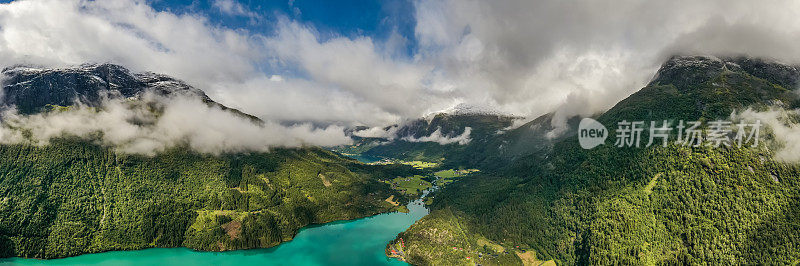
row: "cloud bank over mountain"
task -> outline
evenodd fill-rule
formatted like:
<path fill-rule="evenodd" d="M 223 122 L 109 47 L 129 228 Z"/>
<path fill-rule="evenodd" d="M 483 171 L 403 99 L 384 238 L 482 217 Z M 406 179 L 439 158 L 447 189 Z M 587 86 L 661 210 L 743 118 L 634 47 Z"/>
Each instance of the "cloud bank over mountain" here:
<path fill-rule="evenodd" d="M 800 126 L 792 121 L 797 119 L 800 114 L 800 110 L 796 109 L 792 110 L 788 110 L 781 108 L 774 107 L 766 111 L 757 111 L 750 109 L 745 110 L 739 114 L 735 114 L 731 117 L 735 119 L 741 119 L 745 121 L 758 121 L 761 123 L 759 145 L 776 145 L 774 152 L 775 158 L 782 161 L 791 162 L 800 162 Z M 769 136 L 774 136 L 774 139 L 764 139 L 763 136 L 767 135 L 766 132 L 772 133 Z M 774 140 L 774 143 L 770 143 L 769 140 Z"/>
<path fill-rule="evenodd" d="M 468 144 L 471 140 L 470 136 L 472 129 L 471 127 L 465 127 L 464 132 L 458 136 L 448 137 L 441 133 L 441 127 L 429 135 L 417 138 L 412 136 L 407 136 L 402 139 L 409 142 L 435 142 L 441 145 L 445 145 L 449 144 L 456 143 L 460 145 L 464 145 Z"/>
<path fill-rule="evenodd" d="M 739 54 L 774 58 L 791 63 L 800 62 L 796 41 L 800 35 L 800 2 L 785 0 L 760 5 L 751 1 L 539 1 L 413 0 L 415 25 L 414 36 L 401 36 L 380 40 L 367 36 L 337 34 L 287 16 L 271 22 L 276 30 L 270 32 L 259 32 L 225 27 L 212 23 L 201 13 L 157 11 L 145 2 L 128 0 L 91 1 L 69 0 L 23 0 L 0 5 L 0 62 L 7 64 L 34 64 L 48 66 L 64 66 L 92 62 L 113 62 L 141 71 L 146 70 L 175 76 L 203 90 L 219 102 L 270 121 L 305 121 L 325 124 L 382 126 L 467 103 L 532 118 L 548 112 L 555 112 L 554 124 L 571 115 L 587 115 L 607 109 L 645 84 L 668 56 L 678 53 L 696 53 L 726 55 Z M 217 1 L 217 8 L 233 15 L 251 16 L 253 11 L 229 1 Z M 397 42 L 416 41 L 416 47 L 409 55 L 399 52 Z"/>
<path fill-rule="evenodd" d="M 0 129 L 0 142 L 7 144 L 30 143 L 37 145 L 46 145 L 54 138 L 66 136 L 86 138 L 103 145 L 116 147 L 117 151 L 125 153 L 152 155 L 173 147 L 185 146 L 199 152 L 214 154 L 257 151 L 262 152 L 278 147 L 327 146 L 350 144 L 352 140 L 344 134 L 344 128 L 335 125 L 319 128 L 307 123 L 288 126 L 272 122 L 258 123 L 247 117 L 225 110 L 218 106 L 205 103 L 199 98 L 183 95 L 161 96 L 148 92 L 141 102 L 128 100 L 121 98 L 106 98 L 98 108 L 81 105 L 60 110 L 30 115 L 18 115 L 14 109 L 4 111 L 2 115 L 4 124 Z"/>

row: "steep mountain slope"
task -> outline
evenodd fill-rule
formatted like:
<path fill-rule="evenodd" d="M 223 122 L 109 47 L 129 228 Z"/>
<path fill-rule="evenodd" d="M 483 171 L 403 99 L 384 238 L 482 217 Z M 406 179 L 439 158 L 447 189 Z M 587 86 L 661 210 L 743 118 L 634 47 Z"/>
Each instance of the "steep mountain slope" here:
<path fill-rule="evenodd" d="M 550 133 L 556 129 L 552 122 L 553 114 L 547 114 L 530 121 L 520 126 L 513 126 L 523 118 L 491 112 L 475 112 L 467 108 L 467 110 L 436 114 L 429 117 L 413 120 L 400 126 L 388 126 L 385 130 L 394 134 L 392 139 L 384 138 L 361 138 L 354 136 L 357 141 L 354 145 L 337 149 L 340 153 L 361 154 L 370 156 L 438 162 L 449 168 L 477 168 L 490 171 L 501 169 L 515 160 L 528 155 L 546 153 L 556 141 L 572 132 L 568 131 L 580 121 L 576 118 L 567 120 L 567 133 L 553 135 Z M 469 137 L 467 142 L 438 142 L 431 140 L 430 136 L 439 136 L 453 140 L 460 137 Z M 356 128 L 350 131 L 356 132 L 367 128 Z"/>
<path fill-rule="evenodd" d="M 201 90 L 192 87 L 184 82 L 165 75 L 148 72 L 142 73 L 135 73 L 121 66 L 112 64 L 87 64 L 76 67 L 55 69 L 24 66 L 16 66 L 4 68 L 0 74 L 3 79 L 0 106 L 14 106 L 22 114 L 31 114 L 49 110 L 50 106 L 70 106 L 78 103 L 96 108 L 101 105 L 104 99 L 119 97 L 139 100 L 148 92 L 163 96 L 179 94 L 198 98 L 204 102 L 249 118 L 255 121 L 260 120 L 255 117 L 217 103 L 212 100 Z"/>
<path fill-rule="evenodd" d="M 506 115 L 489 113 L 455 112 L 435 114 L 428 118 L 417 119 L 399 126 L 386 127 L 386 130 L 394 133 L 393 138 L 361 138 L 354 136 L 357 141 L 354 145 L 337 149 L 338 152 L 381 157 L 438 162 L 449 168 L 478 168 L 486 170 L 496 170 L 525 155 L 539 154 L 551 148 L 553 141 L 561 136 L 552 138 L 547 135 L 554 129 L 551 122 L 552 115 L 545 115 L 516 128 L 511 128 L 514 122 L 522 118 Z M 440 136 L 444 139 L 448 139 L 452 142 L 435 141 L 430 136 Z M 572 119 L 568 124 L 576 124 L 578 120 Z M 459 142 L 454 139 L 467 139 L 468 141 Z M 357 128 L 352 131 L 365 130 L 365 128 Z"/>
<path fill-rule="evenodd" d="M 513 124 L 514 117 L 494 114 L 464 113 L 438 113 L 427 119 L 418 119 L 405 124 L 397 129 L 395 139 L 388 142 L 384 139 L 368 139 L 360 145 L 366 145 L 370 148 L 361 153 L 369 155 L 404 159 L 409 160 L 442 161 L 448 166 L 453 168 L 475 166 L 486 159 L 475 155 L 484 154 L 476 149 L 487 147 L 486 142 L 495 138 L 499 131 Z M 467 141 L 449 143 L 432 141 L 419 141 L 432 136 L 439 136 L 452 139 L 460 137 L 467 139 Z"/>
<path fill-rule="evenodd" d="M 775 146 L 763 144 L 757 147 L 692 147 L 671 143 L 667 147 L 623 148 L 606 145 L 590 150 L 581 149 L 573 132 L 555 143 L 551 150 L 519 159 L 507 168 L 492 174 L 468 178 L 445 188 L 435 195 L 431 213 L 398 237 L 405 241 L 407 260 L 415 264 L 504 264 L 513 259 L 519 264 L 552 259 L 563 264 L 793 264 L 800 260 L 800 225 L 795 221 L 800 220 L 800 171 L 797 164 L 773 161 Z M 609 136 L 615 136 L 618 121 L 702 120 L 727 119 L 733 111 L 750 107 L 760 109 L 776 105 L 786 108 L 798 108 L 798 95 L 793 91 L 799 77 L 797 68 L 763 60 L 743 58 L 721 59 L 710 57 L 675 57 L 666 62 L 650 84 L 596 118 L 611 130 Z M 646 131 L 642 136 L 646 143 L 648 136 Z"/>
<path fill-rule="evenodd" d="M 291 239 L 300 228 L 310 224 L 357 218 L 398 209 L 384 200 L 392 196 L 402 202 L 407 199 L 379 180 L 392 178 L 411 167 L 393 166 L 368 166 L 319 148 L 274 149 L 270 152 L 224 153 L 217 155 L 194 152 L 185 144 L 179 144 L 153 156 L 120 153 L 115 147 L 98 144 L 91 136 L 59 136 L 42 146 L 25 143 L 0 145 L 0 257 L 13 256 L 41 258 L 54 258 L 101 251 L 183 246 L 201 250 L 222 250 L 269 247 Z M 217 105 L 200 91 L 171 78 L 153 74 L 135 74 L 116 65 L 89 65 L 76 68 L 58 69 L 9 68 L 4 71 L 6 78 L 3 88 L 6 105 L 15 105 L 24 114 L 50 112 L 51 106 L 67 106 L 77 103 L 102 109 L 103 97 L 123 97 L 136 103 L 145 92 L 165 95 L 179 93 L 202 98 L 208 105 Z M 261 122 L 251 116 L 253 124 Z"/>
<path fill-rule="evenodd" d="M 127 98 L 140 96 L 146 91 L 150 89 L 162 94 L 179 93 L 193 94 L 206 100 L 210 100 L 202 91 L 191 87 L 184 83 L 167 76 L 150 73 L 134 73 L 118 65 L 108 64 L 93 65 L 87 64 L 79 67 L 60 69 L 38 68 L 22 66 L 10 67 L 3 69 L 2 73 L 5 78 L 3 85 L 3 105 L 12 105 L 17 107 L 21 113 L 28 114 L 42 111 L 48 105 L 68 106 L 78 102 L 92 106 L 98 106 L 103 95 L 107 93 L 119 93 L 119 96 Z"/>

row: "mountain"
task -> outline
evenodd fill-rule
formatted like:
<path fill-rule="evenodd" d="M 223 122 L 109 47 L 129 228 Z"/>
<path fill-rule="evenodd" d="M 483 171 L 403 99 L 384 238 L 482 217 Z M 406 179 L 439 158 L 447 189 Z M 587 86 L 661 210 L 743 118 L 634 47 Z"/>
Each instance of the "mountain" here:
<path fill-rule="evenodd" d="M 140 100 L 147 92 L 162 96 L 177 94 L 192 97 L 197 97 L 207 104 L 219 107 L 255 121 L 261 121 L 256 117 L 217 103 L 208 97 L 204 92 L 170 76 L 149 72 L 135 73 L 121 66 L 107 63 L 105 64 L 85 64 L 77 67 L 63 68 L 48 68 L 25 66 L 14 66 L 4 68 L 0 74 L 3 79 L 0 106 L 13 106 L 22 114 L 33 114 L 48 110 L 53 106 L 69 106 L 80 103 L 87 106 L 96 107 L 100 106 L 105 98 L 113 98 L 117 97 Z"/>
<path fill-rule="evenodd" d="M 556 141 L 569 135 L 579 122 L 579 118 L 575 117 L 567 120 L 568 128 L 559 134 L 550 134 L 557 130 L 552 121 L 554 114 L 547 114 L 530 121 L 520 126 L 514 127 L 514 123 L 523 118 L 513 116 L 484 113 L 439 113 L 427 118 L 413 120 L 401 126 L 387 127 L 383 129 L 394 133 L 393 138 L 365 137 L 352 136 L 357 141 L 354 145 L 335 149 L 339 152 L 350 154 L 361 154 L 369 156 L 438 162 L 449 168 L 478 168 L 484 170 L 499 170 L 518 159 L 530 155 L 544 155 Z M 436 134 L 452 139 L 464 135 L 469 127 L 469 142 L 465 143 L 456 142 L 443 144 L 435 141 L 418 141 Z M 367 130 L 368 128 L 351 128 L 351 134 L 360 130 Z"/>
<path fill-rule="evenodd" d="M 354 138 L 358 142 L 352 146 L 344 147 L 337 150 L 344 153 L 356 153 L 372 156 L 402 159 L 411 161 L 416 160 L 435 162 L 441 162 L 445 167 L 458 168 L 474 167 L 490 161 L 494 164 L 495 160 L 482 156 L 486 154 L 478 150 L 493 146 L 487 144 L 505 129 L 511 126 L 518 117 L 487 112 L 476 112 L 460 110 L 456 112 L 445 112 L 433 114 L 428 117 L 409 121 L 400 125 L 396 125 L 383 129 L 391 133 L 391 137 L 358 137 L 356 132 Z"/>
<path fill-rule="evenodd" d="M 398 129 L 396 135 L 397 141 L 374 148 L 367 153 L 373 155 L 383 155 L 391 157 L 412 157 L 409 159 L 445 158 L 450 159 L 451 164 L 461 164 L 456 167 L 473 164 L 468 160 L 450 157 L 453 156 L 471 154 L 469 151 L 471 147 L 477 147 L 482 145 L 474 145 L 482 143 L 513 123 L 514 117 L 490 114 L 466 113 L 439 113 L 428 119 L 420 119 L 409 122 Z M 443 145 L 433 141 L 424 142 L 412 141 L 435 135 L 437 131 L 445 138 L 456 138 L 460 136 L 465 136 L 470 140 L 466 143 L 454 143 Z"/>
<path fill-rule="evenodd" d="M 252 152 L 209 154 L 197 153 L 182 143 L 151 156 L 121 153 L 111 146 L 91 141 L 91 137 L 62 136 L 50 140 L 46 146 L 24 143 L 0 145 L 0 257 L 54 258 L 113 250 L 126 250 L 156 247 L 183 247 L 213 251 L 270 247 L 293 238 L 299 229 L 310 224 L 358 218 L 399 209 L 384 199 L 391 197 L 401 202 L 409 200 L 382 182 L 414 169 L 409 166 L 369 166 L 317 147 L 273 149 L 269 152 Z M 225 110 L 252 118 L 252 123 L 260 123 L 258 119 L 215 103 L 201 91 L 167 76 L 149 73 L 134 73 L 120 66 L 105 64 L 58 69 L 22 67 L 6 68 L 3 72 L 3 105 L 16 106 L 22 115 L 59 111 L 52 106 L 71 106 L 77 104 L 103 109 L 103 97 L 123 98 L 130 102 L 142 101 L 145 93 L 164 95 L 180 94 L 200 98 L 209 105 L 217 105 Z"/>
<path fill-rule="evenodd" d="M 147 91 L 153 91 L 160 94 L 184 93 L 198 96 L 205 100 L 211 101 L 205 93 L 171 77 L 152 73 L 133 73 L 122 66 L 110 64 L 88 64 L 78 67 L 57 69 L 16 66 L 3 69 L 2 73 L 4 77 L 3 88 L 3 105 L 12 105 L 17 107 L 21 113 L 28 114 L 42 111 L 48 105 L 68 106 L 78 102 L 91 106 L 99 106 L 104 93 L 119 93 L 119 97 L 130 98 L 138 98 Z"/>
<path fill-rule="evenodd" d="M 466 115 L 471 115 L 503 117 L 510 117 L 514 115 L 507 114 L 495 109 L 490 107 L 470 104 L 465 103 L 461 103 L 450 108 L 434 113 L 435 114 Z"/>
<path fill-rule="evenodd" d="M 465 178 L 444 188 L 433 195 L 430 214 L 399 235 L 397 241 L 403 241 L 405 260 L 416 265 L 465 264 L 517 264 L 534 265 L 553 262 L 566 265 L 609 264 L 796 264 L 800 259 L 800 223 L 800 169 L 796 163 L 778 161 L 773 158 L 780 145 L 774 142 L 769 130 L 762 131 L 764 142 L 758 146 L 693 147 L 672 143 L 665 147 L 658 145 L 644 148 L 616 147 L 608 144 L 589 150 L 582 149 L 578 144 L 575 128 L 554 141 L 551 147 L 519 158 L 497 170 Z M 732 113 L 747 109 L 764 110 L 771 108 L 794 109 L 800 107 L 800 98 L 795 91 L 800 77 L 797 67 L 763 59 L 745 58 L 721 58 L 706 56 L 676 56 L 664 63 L 652 81 L 645 87 L 594 118 L 610 129 L 609 136 L 617 136 L 617 122 L 624 121 L 694 121 L 727 120 Z M 646 141 L 650 135 L 645 131 L 641 138 Z"/>

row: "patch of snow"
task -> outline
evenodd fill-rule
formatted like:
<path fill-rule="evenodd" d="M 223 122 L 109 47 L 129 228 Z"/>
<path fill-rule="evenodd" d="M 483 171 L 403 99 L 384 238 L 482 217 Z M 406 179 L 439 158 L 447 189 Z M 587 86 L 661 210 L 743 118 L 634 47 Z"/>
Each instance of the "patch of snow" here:
<path fill-rule="evenodd" d="M 461 103 L 448 109 L 447 109 L 440 112 L 455 115 L 471 115 L 475 114 L 482 115 L 488 115 L 503 116 L 508 115 L 501 112 L 496 109 L 486 106 L 473 105 L 465 103 Z"/>

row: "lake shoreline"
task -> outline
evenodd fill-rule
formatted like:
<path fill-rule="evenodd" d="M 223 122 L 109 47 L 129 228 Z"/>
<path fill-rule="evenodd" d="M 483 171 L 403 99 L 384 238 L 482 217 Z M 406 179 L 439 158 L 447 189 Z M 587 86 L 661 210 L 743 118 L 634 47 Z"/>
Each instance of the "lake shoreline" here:
<path fill-rule="evenodd" d="M 185 247 L 157 247 L 134 250 L 113 250 L 54 259 L 44 259 L 15 257 L 0 259 L 0 264 L 27 265 L 63 265 L 84 264 L 137 265 L 145 263 L 156 262 L 163 265 L 182 265 L 193 258 L 200 264 L 217 265 L 247 265 L 239 263 L 243 260 L 249 260 L 255 257 L 263 257 L 258 263 L 269 263 L 284 264 L 280 261 L 302 265 L 308 259 L 295 256 L 293 250 L 304 252 L 309 256 L 319 255 L 323 257 L 327 255 L 340 255 L 337 257 L 361 257 L 365 266 L 378 264 L 389 265 L 398 263 L 407 264 L 400 260 L 387 257 L 385 253 L 385 245 L 415 222 L 429 213 L 422 200 L 426 196 L 427 190 L 421 197 L 407 204 L 409 214 L 396 211 L 347 220 L 339 220 L 326 223 L 311 224 L 300 229 L 292 239 L 268 248 L 243 249 L 220 251 L 210 251 L 196 250 Z M 370 242 L 372 248 L 354 249 L 351 255 L 337 254 L 344 243 L 335 243 L 338 237 L 344 239 L 348 237 L 357 242 Z M 327 237 L 317 239 L 316 234 L 325 234 L 327 231 L 334 231 Z M 327 250 L 322 240 L 334 241 Z M 371 254 L 374 255 L 369 259 L 363 260 Z M 285 252 L 288 257 L 280 258 Z M 312 262 L 307 265 L 318 265 Z M 293 258 L 300 259 L 296 262 Z M 378 258 L 376 254 L 383 258 Z"/>

